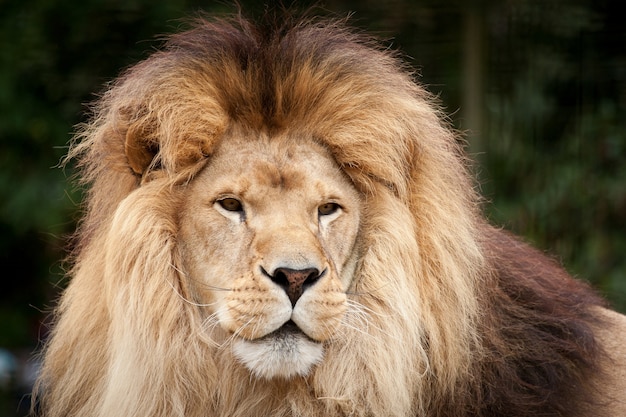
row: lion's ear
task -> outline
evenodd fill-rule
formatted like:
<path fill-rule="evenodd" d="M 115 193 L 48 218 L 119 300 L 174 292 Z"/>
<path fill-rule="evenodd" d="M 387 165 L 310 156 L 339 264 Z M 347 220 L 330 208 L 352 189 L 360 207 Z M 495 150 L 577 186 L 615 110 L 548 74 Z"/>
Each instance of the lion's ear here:
<path fill-rule="evenodd" d="M 175 120 L 183 111 L 171 111 L 166 118 L 153 114 L 143 107 L 136 109 L 123 109 L 119 114 L 120 119 L 125 122 L 124 153 L 129 168 L 137 175 L 145 180 L 164 174 L 178 174 L 196 165 L 213 152 L 213 148 L 224 132 L 227 119 L 222 113 L 217 112 L 212 118 L 208 111 L 203 114 L 203 120 L 199 121 L 189 117 L 183 121 Z"/>
<path fill-rule="evenodd" d="M 140 124 L 137 123 L 130 126 L 126 133 L 125 144 L 124 148 L 128 163 L 130 167 L 137 175 L 142 176 L 151 165 L 155 165 L 155 159 L 159 151 L 159 144 L 153 139 L 150 131 Z"/>

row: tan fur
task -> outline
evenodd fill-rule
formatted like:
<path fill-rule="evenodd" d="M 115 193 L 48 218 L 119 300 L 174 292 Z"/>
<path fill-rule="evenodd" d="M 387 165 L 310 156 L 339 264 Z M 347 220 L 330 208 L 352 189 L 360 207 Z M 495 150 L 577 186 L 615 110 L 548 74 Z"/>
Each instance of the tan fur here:
<path fill-rule="evenodd" d="M 61 302 L 38 389 L 43 414 L 50 417 L 94 416 L 406 416 L 525 415 L 523 409 L 498 393 L 502 386 L 518 384 L 514 373 L 536 365 L 522 354 L 534 345 L 539 322 L 550 315 L 530 301 L 518 306 L 510 283 L 547 295 L 534 281 L 526 283 L 525 265 L 507 265 L 507 250 L 497 243 L 501 232 L 486 226 L 454 132 L 449 129 L 430 95 L 415 83 L 392 53 L 382 51 L 337 23 L 302 22 L 267 34 L 244 19 L 233 23 L 201 21 L 194 30 L 174 37 L 165 50 L 132 68 L 105 93 L 70 153 L 83 167 L 83 181 L 91 185 L 71 283 Z M 253 372 L 233 353 L 242 339 L 256 344 L 290 317 L 323 351 L 323 358 L 298 375 L 273 377 Z M 624 373 L 624 353 L 610 344 L 610 335 L 626 329 L 618 315 L 608 324 L 596 318 L 591 301 L 577 301 L 580 311 L 554 325 L 566 335 L 574 327 L 591 340 L 570 356 L 559 352 L 559 335 L 550 348 L 574 377 L 584 380 L 596 368 L 593 335 L 585 329 L 600 328 L 599 339 L 619 366 L 605 368 Z M 327 273 L 306 291 L 292 310 L 286 294 L 259 267 L 316 264 Z M 580 404 L 603 406 L 603 396 L 590 395 L 596 385 L 580 385 Z M 244 202 L 245 217 L 219 207 L 219 200 L 232 196 Z M 318 206 L 330 202 L 338 203 L 343 209 L 333 219 L 318 217 Z M 625 379 L 615 376 L 620 388 L 611 392 L 623 400 Z M 529 407 L 542 408 L 539 398 L 528 396 Z M 571 310 L 565 299 L 553 311 Z M 560 393 L 553 416 L 567 398 Z"/>
<path fill-rule="evenodd" d="M 618 416 L 626 416 L 626 316 L 617 313 L 606 309 L 601 309 L 600 313 L 605 322 L 605 326 L 599 326 L 597 330 L 597 337 L 607 353 L 602 359 L 603 365 L 607 371 L 604 375 L 594 377 L 597 381 L 597 385 L 601 390 L 599 409 L 595 415 Z"/>

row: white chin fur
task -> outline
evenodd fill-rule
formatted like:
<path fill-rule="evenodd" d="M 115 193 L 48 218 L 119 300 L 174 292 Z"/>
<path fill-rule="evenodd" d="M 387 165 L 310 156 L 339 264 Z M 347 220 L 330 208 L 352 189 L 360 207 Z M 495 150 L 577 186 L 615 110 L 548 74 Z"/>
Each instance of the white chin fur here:
<path fill-rule="evenodd" d="M 321 344 L 312 341 L 303 335 L 295 333 L 286 333 L 273 335 L 262 339 L 251 341 L 238 338 L 233 345 L 233 351 L 236 358 L 240 361 L 253 373 L 258 377 L 268 379 L 279 377 L 286 378 L 291 378 L 295 376 L 306 376 L 310 371 L 312 367 L 322 361 L 324 350 Z"/>

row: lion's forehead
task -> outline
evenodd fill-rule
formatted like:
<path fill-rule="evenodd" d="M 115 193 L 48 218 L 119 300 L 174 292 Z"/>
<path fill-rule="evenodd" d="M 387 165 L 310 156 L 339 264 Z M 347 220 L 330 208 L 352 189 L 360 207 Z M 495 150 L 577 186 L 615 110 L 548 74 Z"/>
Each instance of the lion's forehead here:
<path fill-rule="evenodd" d="M 252 161 L 248 166 L 242 166 L 243 171 L 242 175 L 250 179 L 251 185 L 261 188 L 271 188 L 289 191 L 289 190 L 300 189 L 304 188 L 314 180 L 308 173 L 307 167 L 299 164 L 287 163 L 279 164 L 275 161 L 264 159 L 257 159 Z"/>
<path fill-rule="evenodd" d="M 245 139 L 236 138 L 224 141 L 209 161 L 208 166 L 209 176 L 212 181 L 211 187 L 223 187 L 225 192 L 231 192 L 250 199 L 267 200 L 268 191 L 275 196 L 296 193 L 303 193 L 307 195 L 315 195 L 321 198 L 330 198 L 335 190 L 344 190 L 352 187 L 347 177 L 325 149 L 311 141 L 297 137 L 279 138 Z"/>

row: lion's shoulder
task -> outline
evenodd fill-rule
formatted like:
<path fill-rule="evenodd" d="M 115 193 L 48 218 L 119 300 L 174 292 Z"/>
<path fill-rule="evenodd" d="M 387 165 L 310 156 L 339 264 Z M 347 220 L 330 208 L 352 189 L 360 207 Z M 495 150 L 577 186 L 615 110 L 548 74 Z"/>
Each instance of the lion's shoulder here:
<path fill-rule="evenodd" d="M 603 308 L 604 302 L 587 283 L 572 278 L 557 261 L 502 230 L 487 228 L 485 232 L 485 252 L 494 278 L 484 288 L 490 295 L 483 303 L 487 312 L 484 330 L 484 340 L 491 358 L 482 366 L 483 386 L 492 402 L 486 408 L 516 410 L 508 415 L 531 416 L 550 411 L 551 415 L 588 415 L 592 411 L 596 416 L 608 399 L 604 379 L 614 374 L 606 362 L 607 353 L 617 350 L 607 344 L 607 336 L 626 327 L 626 321 L 622 322 L 613 316 L 622 317 Z M 616 363 L 624 360 L 618 356 L 610 359 Z"/>

